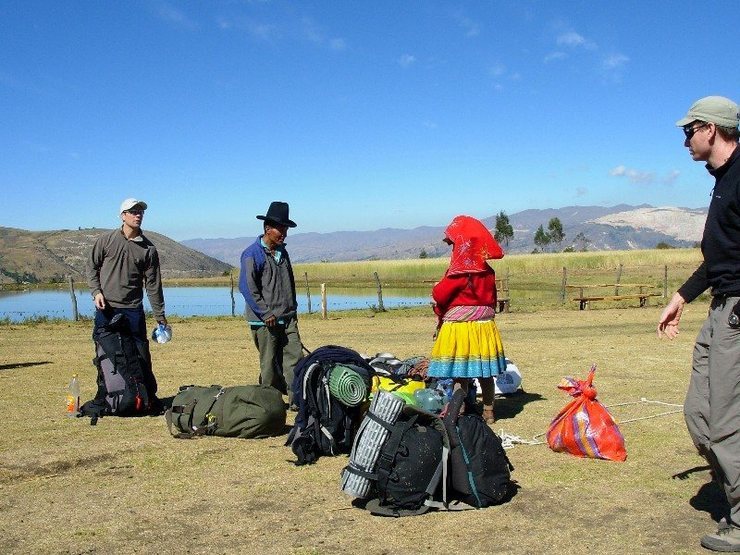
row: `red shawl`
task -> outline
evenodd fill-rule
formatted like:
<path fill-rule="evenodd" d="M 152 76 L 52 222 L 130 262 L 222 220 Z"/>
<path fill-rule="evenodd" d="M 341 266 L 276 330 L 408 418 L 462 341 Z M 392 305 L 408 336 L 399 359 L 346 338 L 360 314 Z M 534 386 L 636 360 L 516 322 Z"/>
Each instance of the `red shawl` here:
<path fill-rule="evenodd" d="M 453 243 L 453 249 L 450 264 L 446 274 L 449 276 L 463 274 L 478 273 L 487 271 L 489 267 L 486 261 L 490 259 L 499 259 L 505 256 L 500 246 L 483 223 L 472 217 L 464 215 L 460 215 L 455 217 L 445 231 L 445 237 Z"/>

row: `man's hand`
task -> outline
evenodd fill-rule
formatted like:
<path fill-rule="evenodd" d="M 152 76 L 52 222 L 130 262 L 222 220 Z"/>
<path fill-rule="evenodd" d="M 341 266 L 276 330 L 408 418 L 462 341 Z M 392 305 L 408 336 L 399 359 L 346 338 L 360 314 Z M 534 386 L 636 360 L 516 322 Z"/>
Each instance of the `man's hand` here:
<path fill-rule="evenodd" d="M 94 297 L 94 303 L 96 307 L 100 310 L 104 310 L 106 308 L 106 304 L 105 299 L 102 293 L 103 292 L 98 292 Z"/>
<path fill-rule="evenodd" d="M 276 321 L 276 317 L 273 315 L 264 320 L 264 321 L 267 327 L 272 327 L 275 325 Z"/>
<path fill-rule="evenodd" d="M 663 335 L 673 340 L 679 333 L 679 323 L 685 303 L 685 301 L 679 293 L 675 293 L 661 315 L 657 329 L 657 334 L 660 339 Z"/>

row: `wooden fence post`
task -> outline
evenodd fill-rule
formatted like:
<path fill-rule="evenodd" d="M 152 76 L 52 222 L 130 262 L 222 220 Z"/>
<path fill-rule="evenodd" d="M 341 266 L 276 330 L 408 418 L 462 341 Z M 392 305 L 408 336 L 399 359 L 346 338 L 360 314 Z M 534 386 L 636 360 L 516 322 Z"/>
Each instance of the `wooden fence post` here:
<path fill-rule="evenodd" d="M 663 298 L 666 299 L 668 296 L 668 267 L 666 264 L 664 267 L 663 294 Z"/>
<path fill-rule="evenodd" d="M 72 312 L 74 321 L 78 321 L 79 318 L 77 301 L 74 288 L 74 284 L 72 276 L 68 275 L 69 286 L 72 304 Z"/>
<path fill-rule="evenodd" d="M 566 267 L 562 267 L 562 283 L 560 297 L 561 295 L 561 303 L 564 304 L 566 300 L 566 296 L 567 276 L 567 271 Z"/>
<path fill-rule="evenodd" d="M 615 295 L 619 295 L 619 287 L 621 279 L 623 269 L 623 265 L 624 264 L 620 263 L 617 270 L 617 274 L 615 280 Z"/>
<path fill-rule="evenodd" d="M 379 277 L 377 272 L 374 272 L 374 276 L 376 281 L 377 286 L 378 302 L 378 310 L 381 312 L 385 312 L 382 295 L 382 287 L 380 282 Z"/>
<path fill-rule="evenodd" d="M 322 319 L 327 319 L 327 301 L 326 284 L 322 282 L 321 287 L 321 307 Z"/>
<path fill-rule="evenodd" d="M 308 310 L 308 314 L 312 314 L 311 298 L 309 284 L 307 273 L 308 272 L 304 272 L 304 275 L 306 287 L 307 302 Z"/>
<path fill-rule="evenodd" d="M 234 282 L 233 271 L 231 271 L 230 273 L 231 289 L 230 287 L 231 307 L 231 311 L 232 317 L 235 317 L 235 305 L 234 286 Z"/>

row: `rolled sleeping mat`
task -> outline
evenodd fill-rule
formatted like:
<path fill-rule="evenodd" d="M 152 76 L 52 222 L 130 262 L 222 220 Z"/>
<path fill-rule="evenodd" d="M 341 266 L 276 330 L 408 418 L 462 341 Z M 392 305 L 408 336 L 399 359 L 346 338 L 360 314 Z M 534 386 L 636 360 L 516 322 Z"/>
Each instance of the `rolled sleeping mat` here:
<path fill-rule="evenodd" d="M 388 430 L 382 425 L 373 419 L 366 416 L 361 423 L 355 438 L 349 459 L 349 463 L 342 472 L 341 478 L 342 482 L 341 489 L 345 494 L 362 499 L 367 497 L 371 488 L 371 480 L 367 475 L 373 472 L 381 450 L 389 434 Z M 381 390 L 377 392 L 372 401 L 369 410 L 375 417 L 390 425 L 395 423 L 405 404 L 401 398 L 389 392 Z"/>
<path fill-rule="evenodd" d="M 347 366 L 337 364 L 329 371 L 329 391 L 335 398 L 345 405 L 351 407 L 358 406 L 367 399 L 369 389 L 369 385 L 365 380 L 358 372 Z"/>

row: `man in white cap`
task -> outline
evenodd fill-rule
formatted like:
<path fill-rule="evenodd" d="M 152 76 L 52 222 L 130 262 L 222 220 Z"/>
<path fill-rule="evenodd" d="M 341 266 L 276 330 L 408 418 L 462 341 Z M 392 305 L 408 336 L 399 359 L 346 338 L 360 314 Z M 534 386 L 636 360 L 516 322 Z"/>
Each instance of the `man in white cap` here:
<path fill-rule="evenodd" d="M 685 134 L 685 145 L 694 160 L 704 162 L 715 182 L 701 245 L 703 262 L 690 278 L 674 294 L 659 320 L 658 335 L 676 338 L 683 308 L 707 289 L 711 289 L 712 299 L 709 315 L 698 336 L 693 352 L 693 368 L 684 408 L 685 419 L 690 436 L 700 453 L 709 462 L 715 478 L 724 490 L 729 506 L 729 516 L 721 521 L 718 532 L 701 537 L 701 546 L 711 550 L 725 552 L 740 552 L 740 162 L 738 105 L 727 97 L 711 96 L 700 99 L 692 106 L 686 116 L 677 122 Z"/>
<path fill-rule="evenodd" d="M 96 309 L 95 318 L 95 329 L 101 328 L 109 323 L 115 315 L 122 314 L 126 316 L 132 335 L 145 346 L 148 359 L 148 342 L 142 292 L 145 288 L 157 323 L 167 324 L 161 277 L 159 256 L 156 248 L 142 232 L 141 225 L 147 205 L 144 201 L 127 197 L 120 206 L 121 227 L 98 237 L 87 261 L 87 278 Z M 152 394 L 156 393 L 156 381 L 150 370 L 152 383 L 146 385 Z"/>
<path fill-rule="evenodd" d="M 284 242 L 289 229 L 298 225 L 290 219 L 288 203 L 276 201 L 271 203 L 265 215 L 258 215 L 257 219 L 264 221 L 262 234 L 242 252 L 239 288 L 245 299 L 245 317 L 248 323 L 254 343 L 258 350 L 260 359 L 260 376 L 259 383 L 272 386 L 288 396 L 292 403 L 292 390 L 293 370 L 302 354 L 302 345 L 297 323 L 297 304 L 295 282 L 291 263 Z"/>

